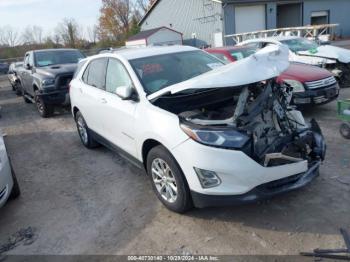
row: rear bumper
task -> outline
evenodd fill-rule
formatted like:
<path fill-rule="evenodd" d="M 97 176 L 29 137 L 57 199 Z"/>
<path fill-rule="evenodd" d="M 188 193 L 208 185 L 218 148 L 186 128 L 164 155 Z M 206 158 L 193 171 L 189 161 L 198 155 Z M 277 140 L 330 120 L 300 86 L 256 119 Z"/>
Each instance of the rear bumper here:
<path fill-rule="evenodd" d="M 64 89 L 62 90 L 46 92 L 43 92 L 38 95 L 43 99 L 44 103 L 52 105 L 69 105 L 70 103 L 70 101 L 68 89 Z"/>
<path fill-rule="evenodd" d="M 292 101 L 294 105 L 320 105 L 328 103 L 336 99 L 339 95 L 339 91 L 340 89 L 338 84 L 336 84 L 329 87 L 319 89 L 315 90 L 311 90 L 309 89 L 304 92 L 300 93 L 297 93 L 293 94 L 293 98 Z"/>
<path fill-rule="evenodd" d="M 319 167 L 322 162 L 318 161 L 314 162 L 307 172 L 300 174 L 291 176 L 263 184 L 242 195 L 208 195 L 195 192 L 191 190 L 192 199 L 195 207 L 200 208 L 218 206 L 226 206 L 242 204 L 256 202 L 260 200 L 266 199 L 304 187 L 313 181 L 319 174 Z"/>

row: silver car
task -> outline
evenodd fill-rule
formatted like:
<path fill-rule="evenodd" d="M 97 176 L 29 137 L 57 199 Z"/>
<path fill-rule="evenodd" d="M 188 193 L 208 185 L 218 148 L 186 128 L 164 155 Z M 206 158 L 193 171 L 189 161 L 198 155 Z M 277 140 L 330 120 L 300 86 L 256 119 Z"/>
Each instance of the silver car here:
<path fill-rule="evenodd" d="M 7 153 L 2 133 L 0 132 L 0 207 L 1 207 L 5 204 L 8 199 L 13 199 L 17 198 L 20 194 L 20 191 L 18 183 L 14 173 L 9 159 Z"/>

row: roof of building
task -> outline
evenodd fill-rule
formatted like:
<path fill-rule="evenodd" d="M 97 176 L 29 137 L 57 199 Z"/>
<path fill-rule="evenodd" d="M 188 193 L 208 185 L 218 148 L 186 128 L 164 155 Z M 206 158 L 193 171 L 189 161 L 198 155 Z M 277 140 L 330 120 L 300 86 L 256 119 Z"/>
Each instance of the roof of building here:
<path fill-rule="evenodd" d="M 142 24 L 144 21 L 149 15 L 157 5 L 160 1 L 161 0 L 156 0 L 149 9 L 144 16 L 140 21 L 138 24 L 141 25 L 142 25 Z"/>
<path fill-rule="evenodd" d="M 146 39 L 157 32 L 162 29 L 166 29 L 170 30 L 174 32 L 182 35 L 183 34 L 179 32 L 167 27 L 163 26 L 161 27 L 155 28 L 147 30 L 142 31 L 137 34 L 130 37 L 129 37 L 127 41 L 134 41 L 144 39 Z"/>

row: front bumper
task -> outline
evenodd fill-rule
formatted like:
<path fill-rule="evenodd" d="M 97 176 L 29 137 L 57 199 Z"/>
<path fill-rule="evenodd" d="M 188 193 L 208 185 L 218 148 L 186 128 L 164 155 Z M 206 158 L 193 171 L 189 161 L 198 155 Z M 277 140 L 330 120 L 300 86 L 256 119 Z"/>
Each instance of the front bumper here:
<path fill-rule="evenodd" d="M 292 103 L 295 105 L 320 105 L 328 103 L 336 99 L 339 95 L 339 91 L 340 89 L 338 84 L 336 84 L 329 87 L 312 90 L 313 89 L 308 89 L 304 92 L 300 93 L 294 93 L 293 96 Z"/>
<path fill-rule="evenodd" d="M 244 194 L 240 195 L 207 195 L 191 191 L 192 199 L 195 207 L 200 208 L 218 206 L 225 206 L 242 204 L 247 203 L 251 203 L 270 198 L 274 196 L 289 192 L 304 187 L 313 181 L 319 174 L 319 167 L 321 162 L 317 161 L 311 166 L 307 172 L 300 174 L 295 175 L 285 178 L 267 183 L 261 185 Z"/>
<path fill-rule="evenodd" d="M 55 105 L 69 105 L 70 103 L 69 90 L 67 89 L 61 89 L 63 90 L 51 91 L 45 92 L 45 91 L 40 93 L 39 96 L 44 100 L 42 101 L 46 104 Z"/>

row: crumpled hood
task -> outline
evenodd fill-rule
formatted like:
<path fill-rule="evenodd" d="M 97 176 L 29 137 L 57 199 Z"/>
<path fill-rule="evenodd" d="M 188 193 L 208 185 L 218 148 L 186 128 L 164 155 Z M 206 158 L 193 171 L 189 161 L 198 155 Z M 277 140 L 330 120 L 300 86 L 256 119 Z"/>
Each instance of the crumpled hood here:
<path fill-rule="evenodd" d="M 215 69 L 206 73 L 183 82 L 181 82 L 158 91 L 148 96 L 149 101 L 155 99 L 167 93 L 174 94 L 185 90 L 196 89 L 233 87 L 245 85 L 258 82 L 276 77 L 286 70 L 289 66 L 289 49 L 283 45 L 270 45 L 260 50 L 253 55 L 238 61 Z"/>
<path fill-rule="evenodd" d="M 311 51 L 301 51 L 297 54 L 302 55 L 311 56 L 338 60 L 339 62 L 346 63 L 350 63 L 350 50 L 334 46 L 329 45 L 325 45 L 323 46 L 319 46 L 314 52 L 310 50 Z"/>
<path fill-rule="evenodd" d="M 75 71 L 77 67 L 77 64 L 58 64 L 60 65 L 55 65 L 37 68 L 35 73 L 48 77 L 56 78 L 55 77 L 60 74 L 71 73 L 73 74 Z"/>

